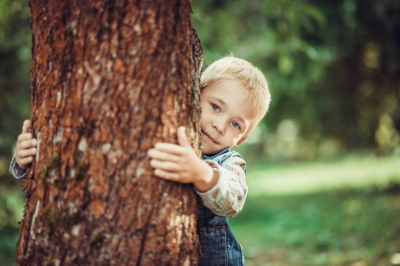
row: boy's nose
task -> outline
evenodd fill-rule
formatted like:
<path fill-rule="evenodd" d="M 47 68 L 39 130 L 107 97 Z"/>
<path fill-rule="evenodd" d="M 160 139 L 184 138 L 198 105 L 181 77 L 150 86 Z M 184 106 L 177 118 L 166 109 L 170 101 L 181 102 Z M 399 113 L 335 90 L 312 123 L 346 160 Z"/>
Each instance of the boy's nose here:
<path fill-rule="evenodd" d="M 221 134 L 224 134 L 225 132 L 225 128 L 224 123 L 215 123 L 212 125 L 213 127 L 214 128 Z"/>

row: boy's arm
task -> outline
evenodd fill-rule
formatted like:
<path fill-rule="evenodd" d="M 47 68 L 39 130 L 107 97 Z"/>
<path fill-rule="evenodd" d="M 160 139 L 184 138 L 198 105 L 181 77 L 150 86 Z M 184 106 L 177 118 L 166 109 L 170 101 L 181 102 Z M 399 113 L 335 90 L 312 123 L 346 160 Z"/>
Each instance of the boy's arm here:
<path fill-rule="evenodd" d="M 29 170 L 29 168 L 25 169 L 21 168 L 16 161 L 15 156 L 15 154 L 13 157 L 9 168 L 9 172 L 17 179 L 24 179 L 24 178 Z"/>
<path fill-rule="evenodd" d="M 205 206 L 212 210 L 215 214 L 223 216 L 234 216 L 242 209 L 248 190 L 245 180 L 245 161 L 239 156 L 233 156 L 228 159 L 220 166 L 210 160 L 202 160 L 197 156 L 186 137 L 184 127 L 178 127 L 178 145 L 167 143 L 158 143 L 148 151 L 148 155 L 151 159 L 149 164 L 155 169 L 154 174 L 160 178 L 171 181 L 183 183 L 193 183 Z"/>
<path fill-rule="evenodd" d="M 233 156 L 225 161 L 222 166 L 210 160 L 205 161 L 212 166 L 219 174 L 218 182 L 209 190 L 205 192 L 201 192 L 196 189 L 197 194 L 200 196 L 205 206 L 217 215 L 231 217 L 240 212 L 244 205 L 248 190 L 245 178 L 245 169 L 246 163 L 241 157 Z"/>

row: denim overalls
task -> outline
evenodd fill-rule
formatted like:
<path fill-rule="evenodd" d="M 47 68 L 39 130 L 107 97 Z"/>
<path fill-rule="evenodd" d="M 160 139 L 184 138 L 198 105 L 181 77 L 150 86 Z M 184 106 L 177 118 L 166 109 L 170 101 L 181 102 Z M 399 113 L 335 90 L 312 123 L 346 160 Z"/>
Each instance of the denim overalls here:
<path fill-rule="evenodd" d="M 245 265 L 242 249 L 229 226 L 227 217 L 217 215 L 200 203 L 197 222 L 197 231 L 199 238 L 200 245 L 199 250 L 199 266 L 240 266 Z M 228 147 L 218 153 L 210 156 L 205 155 L 201 156 L 203 160 L 211 160 L 220 165 L 229 158 L 233 156 L 242 156 Z"/>

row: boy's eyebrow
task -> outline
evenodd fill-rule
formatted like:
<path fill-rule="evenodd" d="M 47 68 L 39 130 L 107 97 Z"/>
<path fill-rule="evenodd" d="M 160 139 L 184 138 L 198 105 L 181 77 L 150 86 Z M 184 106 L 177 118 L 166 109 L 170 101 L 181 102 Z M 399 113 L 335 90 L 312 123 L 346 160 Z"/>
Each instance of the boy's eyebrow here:
<path fill-rule="evenodd" d="M 240 115 L 238 118 L 239 122 L 241 122 L 244 126 L 246 124 L 244 120 Z"/>
<path fill-rule="evenodd" d="M 226 103 L 220 98 L 215 98 L 215 100 L 219 102 L 221 105 L 226 106 Z"/>

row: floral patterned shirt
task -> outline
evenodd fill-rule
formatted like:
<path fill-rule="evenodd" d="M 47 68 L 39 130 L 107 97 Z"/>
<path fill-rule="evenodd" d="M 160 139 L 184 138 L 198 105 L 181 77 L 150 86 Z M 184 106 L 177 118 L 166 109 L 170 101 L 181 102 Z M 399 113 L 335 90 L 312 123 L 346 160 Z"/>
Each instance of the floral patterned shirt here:
<path fill-rule="evenodd" d="M 221 216 L 231 217 L 234 216 L 242 210 L 248 191 L 248 187 L 246 183 L 246 163 L 241 155 L 228 147 L 214 155 L 203 155 L 202 159 L 208 163 L 219 172 L 219 179 L 215 186 L 209 190 L 205 192 L 196 191 L 201 198 L 204 205 L 214 213 Z"/>

